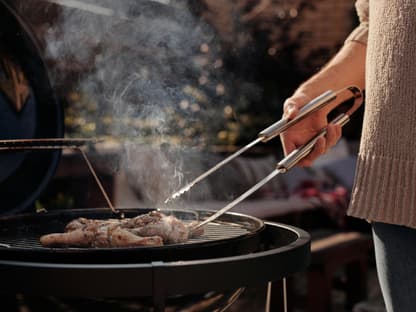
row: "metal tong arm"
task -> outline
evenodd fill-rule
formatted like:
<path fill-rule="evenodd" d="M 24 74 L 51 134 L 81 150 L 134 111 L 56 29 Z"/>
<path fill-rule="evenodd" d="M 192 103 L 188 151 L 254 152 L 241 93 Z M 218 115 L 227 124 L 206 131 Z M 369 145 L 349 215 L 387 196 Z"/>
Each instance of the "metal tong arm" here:
<path fill-rule="evenodd" d="M 168 197 L 164 202 L 166 204 L 171 200 L 180 196 L 191 189 L 195 185 L 220 168 L 235 158 L 251 148 L 260 142 L 266 142 L 272 139 L 288 128 L 299 122 L 310 114 L 324 107 L 338 97 L 344 94 L 344 92 L 348 93 L 348 97 L 352 97 L 349 91 L 360 94 L 362 93 L 357 87 L 348 87 L 335 92 L 330 90 L 325 92 L 302 107 L 296 117 L 291 120 L 283 118 L 262 131 L 258 134 L 258 138 L 254 140 L 239 150 L 235 152 L 211 168 L 200 175 L 192 181 Z"/>
<path fill-rule="evenodd" d="M 239 203 L 248 197 L 267 183 L 271 180 L 277 175 L 281 173 L 285 173 L 292 168 L 302 159 L 308 155 L 312 150 L 316 143 L 318 139 L 326 134 L 326 128 L 323 128 L 318 134 L 305 144 L 299 148 L 294 150 L 278 163 L 275 170 L 274 170 L 268 175 L 231 202 L 222 208 L 206 219 L 194 226 L 193 230 L 201 227 L 208 223 L 213 221 L 234 207 Z M 349 120 L 349 116 L 344 113 L 334 119 L 333 123 L 338 124 L 342 126 L 346 124 Z"/>
<path fill-rule="evenodd" d="M 326 135 L 327 131 L 327 128 L 324 128 L 315 136 L 309 141 L 305 144 L 289 153 L 288 155 L 277 164 L 277 169 L 281 171 L 282 173 L 286 172 L 292 168 L 301 160 L 309 154 L 313 149 L 318 139 Z M 349 121 L 349 116 L 345 114 L 341 114 L 331 122 L 338 125 L 343 126 Z"/>
<path fill-rule="evenodd" d="M 260 132 L 258 135 L 262 142 L 267 142 L 272 139 L 281 134 L 281 133 L 308 116 L 312 113 L 321 109 L 326 106 L 338 97 L 343 95 L 343 93 L 347 93 L 350 95 L 348 91 L 352 92 L 354 94 L 357 92 L 361 94 L 361 92 L 358 88 L 354 87 L 349 87 L 335 91 L 329 90 L 314 99 L 302 107 L 296 117 L 292 119 L 284 118 L 281 119 L 267 128 Z"/>
<path fill-rule="evenodd" d="M 245 192 L 228 204 L 201 222 L 195 225 L 191 230 L 192 231 L 201 227 L 213 221 L 234 207 L 239 203 L 248 197 L 260 188 L 271 180 L 277 175 L 282 172 L 280 170 L 276 169 L 275 169 L 267 176 L 253 186 Z"/>
<path fill-rule="evenodd" d="M 277 164 L 276 169 L 241 195 L 206 219 L 195 226 L 193 230 L 201 227 L 208 223 L 213 221 L 223 214 L 227 212 L 271 180 L 277 175 L 281 173 L 285 173 L 296 165 L 299 161 L 310 153 L 315 145 L 317 140 L 322 136 L 326 135 L 327 129 L 323 128 L 319 133 L 306 143 L 293 151 Z M 363 96 L 361 90 L 355 87 L 350 87 L 348 88 L 352 93 L 352 97 L 354 101 L 353 105 L 344 113 L 342 113 L 335 118 L 331 123 L 343 126 L 350 120 L 350 116 L 359 108 L 363 101 Z M 351 99 L 351 96 L 347 99 Z"/>

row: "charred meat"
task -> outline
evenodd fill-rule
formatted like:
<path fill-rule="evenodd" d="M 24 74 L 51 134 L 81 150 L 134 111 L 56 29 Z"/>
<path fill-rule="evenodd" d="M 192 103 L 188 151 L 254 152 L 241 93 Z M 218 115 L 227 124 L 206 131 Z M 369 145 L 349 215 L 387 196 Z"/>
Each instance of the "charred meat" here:
<path fill-rule="evenodd" d="M 66 225 L 64 233 L 54 233 L 41 236 L 40 241 L 43 246 L 51 247 L 56 246 L 93 247 L 125 247 L 148 246 L 161 246 L 165 244 L 185 243 L 189 238 L 204 233 L 192 233 L 191 228 L 193 223 L 187 224 L 179 220 L 173 216 L 168 216 L 156 211 L 138 216 L 134 218 L 98 220 L 96 219 L 78 218 L 70 222 Z"/>

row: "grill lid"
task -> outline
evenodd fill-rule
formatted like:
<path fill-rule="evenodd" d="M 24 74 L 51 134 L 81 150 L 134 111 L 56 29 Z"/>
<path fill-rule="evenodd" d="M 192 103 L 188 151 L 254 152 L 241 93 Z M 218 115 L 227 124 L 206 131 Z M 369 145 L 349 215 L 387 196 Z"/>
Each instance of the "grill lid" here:
<path fill-rule="evenodd" d="M 63 113 L 55 98 L 40 51 L 32 34 L 10 5 L 4 1 L 0 0 L 0 131 L 0 140 L 63 137 Z M 2 203 L 0 214 L 10 214 L 22 211 L 32 205 L 53 174 L 59 159 L 60 151 L 34 152 L 0 152 L 0 196 Z"/>

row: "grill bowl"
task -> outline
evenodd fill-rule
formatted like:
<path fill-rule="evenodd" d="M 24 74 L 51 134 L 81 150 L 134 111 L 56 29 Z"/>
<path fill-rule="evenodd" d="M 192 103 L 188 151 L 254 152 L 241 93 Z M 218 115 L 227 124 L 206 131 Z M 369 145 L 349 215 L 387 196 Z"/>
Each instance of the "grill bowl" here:
<path fill-rule="evenodd" d="M 157 261 L 142 263 L 125 263 L 121 262 L 112 264 L 86 263 L 75 264 L 70 262 L 62 263 L 30 262 L 24 256 L 14 260 L 5 260 L 0 257 L 0 274 L 7 283 L 7 287 L 1 287 L 0 294 L 12 294 L 19 293 L 44 296 L 48 295 L 55 296 L 91 298 L 98 297 L 120 298 L 137 297 L 144 298 L 149 297 L 158 307 L 166 298 L 179 295 L 198 294 L 214 290 L 220 291 L 233 289 L 248 285 L 257 285 L 270 281 L 275 281 L 281 278 L 306 269 L 310 258 L 310 237 L 305 231 L 288 225 L 266 222 L 264 228 L 259 235 L 260 241 L 257 251 L 245 254 L 222 257 L 196 260 L 167 262 Z"/>

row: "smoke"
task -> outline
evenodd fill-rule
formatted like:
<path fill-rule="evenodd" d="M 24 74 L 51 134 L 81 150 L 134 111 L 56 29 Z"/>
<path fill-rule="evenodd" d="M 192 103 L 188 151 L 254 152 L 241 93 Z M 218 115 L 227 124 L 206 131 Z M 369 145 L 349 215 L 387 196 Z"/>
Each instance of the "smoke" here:
<path fill-rule="evenodd" d="M 188 180 L 204 170 L 208 155 L 194 148 L 208 146 L 215 138 L 220 124 L 224 122 L 223 107 L 231 101 L 227 91 L 227 73 L 222 69 L 221 49 L 212 28 L 189 10 L 185 1 L 74 1 L 56 0 L 50 1 L 60 5 L 55 24 L 46 31 L 46 54 L 49 62 L 54 64 L 53 81 L 58 88 L 67 89 L 70 85 L 73 91 L 68 97 L 67 121 L 73 122 L 73 135 L 116 137 L 124 143 L 125 168 L 131 183 L 140 193 L 143 198 L 159 203 Z M 208 196 L 209 187 L 202 184 L 198 192 L 198 199 Z"/>

